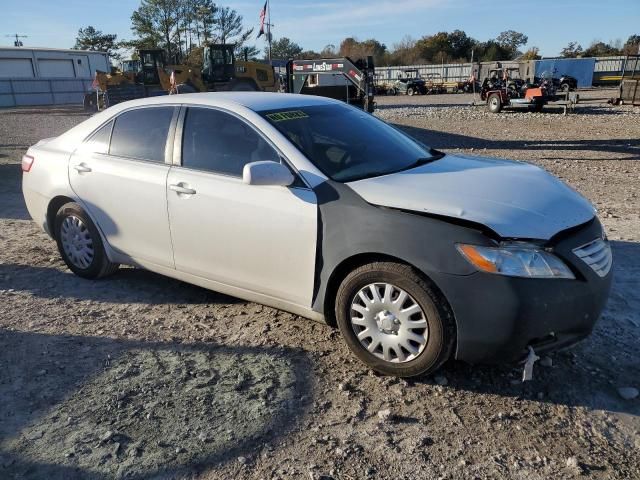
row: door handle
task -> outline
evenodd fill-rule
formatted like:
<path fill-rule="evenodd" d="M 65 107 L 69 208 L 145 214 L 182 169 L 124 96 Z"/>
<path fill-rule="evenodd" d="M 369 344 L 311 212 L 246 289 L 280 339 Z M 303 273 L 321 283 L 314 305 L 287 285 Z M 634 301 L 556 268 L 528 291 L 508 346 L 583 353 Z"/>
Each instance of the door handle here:
<path fill-rule="evenodd" d="M 85 164 L 83 163 L 79 163 L 81 164 L 76 165 L 73 167 L 77 172 L 82 173 L 87 173 L 92 171 L 92 169 Z"/>
<path fill-rule="evenodd" d="M 186 187 L 181 183 L 177 183 L 179 184 L 170 184 L 168 188 L 180 194 L 182 194 L 191 195 L 196 194 L 196 190 Z"/>

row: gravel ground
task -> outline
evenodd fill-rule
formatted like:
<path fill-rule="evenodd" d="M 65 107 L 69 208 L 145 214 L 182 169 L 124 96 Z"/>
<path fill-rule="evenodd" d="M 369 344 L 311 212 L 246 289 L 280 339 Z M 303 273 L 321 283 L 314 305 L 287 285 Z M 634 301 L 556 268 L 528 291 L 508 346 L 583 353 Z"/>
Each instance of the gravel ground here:
<path fill-rule="evenodd" d="M 380 97 L 378 115 L 440 150 L 528 160 L 558 175 L 596 204 L 614 245 L 615 275 L 612 297 L 593 335 L 583 343 L 538 362 L 533 382 L 520 383 L 521 366 L 471 366 L 452 361 L 436 376 L 405 380 L 376 376 L 350 355 L 336 330 L 293 315 L 212 292 L 129 267 L 100 282 L 85 281 L 67 272 L 52 241 L 30 221 L 21 197 L 19 159 L 28 146 L 41 138 L 57 135 L 87 117 L 75 109 L 0 109 L 0 478 L 185 478 L 326 479 L 505 478 L 640 478 L 640 398 L 627 399 L 640 384 L 640 362 L 637 353 L 640 332 L 640 109 L 604 105 L 613 92 L 591 91 L 575 115 L 515 113 L 491 115 L 467 105 L 472 96 Z"/>

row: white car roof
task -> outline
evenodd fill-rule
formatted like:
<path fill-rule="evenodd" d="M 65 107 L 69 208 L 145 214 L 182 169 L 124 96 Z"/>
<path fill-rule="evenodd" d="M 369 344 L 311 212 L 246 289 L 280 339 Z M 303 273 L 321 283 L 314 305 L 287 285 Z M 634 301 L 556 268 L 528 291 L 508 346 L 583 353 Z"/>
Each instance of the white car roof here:
<path fill-rule="evenodd" d="M 240 113 L 244 110 L 253 112 L 267 110 L 294 108 L 309 106 L 338 104 L 345 105 L 342 101 L 311 95 L 264 92 L 207 92 L 205 93 L 197 93 L 149 97 L 123 102 L 101 111 L 51 141 L 48 146 L 49 148 L 65 150 L 73 149 L 78 144 L 89 134 L 109 119 L 130 108 L 167 104 L 200 105 L 217 107 Z"/>
<path fill-rule="evenodd" d="M 207 92 L 199 93 L 181 94 L 177 96 L 171 95 L 165 95 L 140 99 L 122 103 L 118 105 L 125 108 L 135 106 L 182 103 L 187 104 L 196 104 L 225 107 L 233 105 L 246 107 L 253 111 L 272 110 L 284 108 L 290 108 L 341 103 L 336 100 L 312 95 L 264 92 Z"/>

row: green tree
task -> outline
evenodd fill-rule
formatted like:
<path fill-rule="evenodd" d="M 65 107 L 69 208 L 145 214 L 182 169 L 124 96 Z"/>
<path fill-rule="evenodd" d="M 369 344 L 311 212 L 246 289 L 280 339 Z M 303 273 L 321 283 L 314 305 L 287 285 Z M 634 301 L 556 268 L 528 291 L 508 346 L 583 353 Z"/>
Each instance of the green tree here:
<path fill-rule="evenodd" d="M 470 58 L 472 49 L 477 42 L 463 31 L 459 30 L 455 30 L 449 34 L 449 40 L 451 55 L 455 60 L 465 60 Z"/>
<path fill-rule="evenodd" d="M 246 45 L 248 41 L 253 35 L 254 28 L 244 30 L 243 23 L 243 17 L 235 10 L 228 7 L 217 7 L 214 13 L 214 17 L 213 32 L 216 43 L 229 44 L 234 43 L 236 55 L 242 55 L 245 48 L 249 48 L 253 57 L 257 52 L 255 47 Z"/>
<path fill-rule="evenodd" d="M 614 56 L 621 54 L 621 50 L 609 44 L 600 41 L 594 41 L 584 52 L 584 57 L 610 56 Z"/>
<path fill-rule="evenodd" d="M 575 58 L 583 54 L 583 49 L 581 45 L 574 41 L 568 43 L 568 45 L 562 49 L 560 55 L 565 58 Z"/>
<path fill-rule="evenodd" d="M 303 51 L 302 47 L 297 44 L 286 37 L 282 37 L 282 38 L 272 41 L 271 56 L 275 59 L 280 59 L 284 60 L 292 58 L 298 58 Z M 268 56 L 268 46 L 265 49 L 265 56 Z"/>
<path fill-rule="evenodd" d="M 132 30 L 138 38 L 132 42 L 127 42 L 127 46 L 132 46 L 136 48 L 162 48 L 167 52 L 168 61 L 178 63 L 179 52 L 178 51 L 179 47 L 175 44 L 174 39 L 178 23 L 176 18 L 178 4 L 177 0 L 142 0 L 138 9 L 134 11 L 131 18 L 132 22 Z"/>
<path fill-rule="evenodd" d="M 374 56 L 374 64 L 380 64 L 385 56 L 387 48 L 385 45 L 374 39 L 369 39 L 362 42 L 353 37 L 346 37 L 341 43 L 339 48 L 338 55 L 350 57 L 355 60 L 365 58 L 368 56 Z"/>
<path fill-rule="evenodd" d="M 636 55 L 640 54 L 640 35 L 636 34 L 630 36 L 626 42 L 623 47 L 623 53 L 626 55 Z"/>
<path fill-rule="evenodd" d="M 213 35 L 213 29 L 215 22 L 215 15 L 217 7 L 212 0 L 193 0 L 191 15 L 193 26 L 192 28 L 195 33 L 197 40 L 199 46 L 209 43 Z"/>
<path fill-rule="evenodd" d="M 449 62 L 453 57 L 453 50 L 448 32 L 439 32 L 429 36 L 425 36 L 416 42 L 416 47 L 420 53 L 420 56 L 428 62 L 435 63 Z"/>
<path fill-rule="evenodd" d="M 116 34 L 105 34 L 101 31 L 95 29 L 92 25 L 78 30 L 75 44 L 73 48 L 81 50 L 86 50 L 106 52 L 112 58 L 117 60 L 121 58 L 121 55 L 116 51 L 118 47 Z"/>
<path fill-rule="evenodd" d="M 513 30 L 508 30 L 500 33 L 496 39 L 496 41 L 502 48 L 510 53 L 512 57 L 517 55 L 519 47 L 526 45 L 528 41 L 528 37 L 524 34 Z"/>
<path fill-rule="evenodd" d="M 478 43 L 475 48 L 477 52 L 476 58 L 481 61 L 498 61 L 509 60 L 513 58 L 513 52 L 500 44 L 495 40 L 489 40 L 485 42 Z"/>

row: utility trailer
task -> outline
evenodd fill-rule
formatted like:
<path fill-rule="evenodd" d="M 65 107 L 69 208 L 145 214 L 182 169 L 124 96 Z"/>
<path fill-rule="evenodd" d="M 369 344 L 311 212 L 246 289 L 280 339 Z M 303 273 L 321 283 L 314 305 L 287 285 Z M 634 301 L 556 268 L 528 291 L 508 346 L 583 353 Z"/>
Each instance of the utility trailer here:
<path fill-rule="evenodd" d="M 286 92 L 295 93 L 322 96 L 342 100 L 349 104 L 357 106 L 370 113 L 375 110 L 375 73 L 373 59 L 370 55 L 366 60 L 354 61 L 347 57 L 312 60 L 292 60 L 287 63 L 286 72 Z M 330 75 L 343 77 L 346 82 L 336 82 L 332 85 L 319 81 L 309 83 L 310 78 L 317 75 L 322 76 Z"/>

